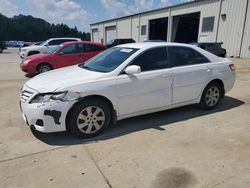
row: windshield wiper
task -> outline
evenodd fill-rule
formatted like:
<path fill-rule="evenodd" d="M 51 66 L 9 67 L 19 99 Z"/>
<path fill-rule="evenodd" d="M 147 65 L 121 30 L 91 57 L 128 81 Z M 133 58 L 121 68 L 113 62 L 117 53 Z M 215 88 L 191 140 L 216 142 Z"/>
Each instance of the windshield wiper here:
<path fill-rule="evenodd" d="M 79 67 L 83 68 L 87 70 L 94 71 L 96 71 L 91 68 L 87 66 L 84 65 Z"/>

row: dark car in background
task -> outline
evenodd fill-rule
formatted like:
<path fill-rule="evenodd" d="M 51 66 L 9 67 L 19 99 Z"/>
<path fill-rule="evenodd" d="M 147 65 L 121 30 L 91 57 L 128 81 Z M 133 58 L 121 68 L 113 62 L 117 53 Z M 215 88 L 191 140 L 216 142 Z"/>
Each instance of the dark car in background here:
<path fill-rule="evenodd" d="M 216 55 L 220 57 L 226 57 L 226 49 L 222 48 L 222 44 L 224 43 L 218 43 L 214 42 L 208 43 L 198 42 L 200 43 L 191 43 L 191 44 L 199 47 Z"/>
<path fill-rule="evenodd" d="M 129 43 L 135 43 L 135 40 L 131 38 L 123 38 L 119 39 L 114 39 L 108 42 L 106 46 L 108 47 L 106 48 L 110 48 L 117 45 Z"/>
<path fill-rule="evenodd" d="M 155 40 L 146 40 L 143 42 L 167 42 L 164 40 L 157 39 Z"/>
<path fill-rule="evenodd" d="M 1 41 L 0 42 L 0 53 L 2 53 L 4 49 L 7 49 L 6 44 L 5 42 Z"/>

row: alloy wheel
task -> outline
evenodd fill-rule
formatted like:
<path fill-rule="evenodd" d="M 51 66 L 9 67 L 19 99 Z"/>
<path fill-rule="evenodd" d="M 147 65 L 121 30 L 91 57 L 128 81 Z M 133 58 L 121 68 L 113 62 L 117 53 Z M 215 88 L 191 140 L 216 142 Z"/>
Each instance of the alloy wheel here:
<path fill-rule="evenodd" d="M 101 129 L 104 124 L 105 120 L 105 114 L 103 110 L 99 107 L 95 106 L 89 106 L 85 108 L 79 113 L 77 120 L 77 126 L 80 131 L 86 134 L 92 134 L 96 132 Z"/>
<path fill-rule="evenodd" d="M 207 91 L 205 97 L 205 101 L 208 106 L 211 107 L 215 106 L 218 103 L 220 95 L 220 91 L 218 87 L 212 86 L 214 87 L 210 87 Z"/>

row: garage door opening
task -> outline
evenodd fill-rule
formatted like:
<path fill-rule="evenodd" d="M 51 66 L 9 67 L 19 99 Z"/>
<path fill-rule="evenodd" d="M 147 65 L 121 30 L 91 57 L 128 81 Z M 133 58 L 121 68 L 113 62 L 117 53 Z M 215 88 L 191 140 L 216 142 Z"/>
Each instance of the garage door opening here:
<path fill-rule="evenodd" d="M 166 42 L 167 38 L 168 22 L 168 18 L 166 17 L 163 18 L 155 19 L 149 21 L 149 40 L 165 40 Z"/>
<path fill-rule="evenodd" d="M 174 16 L 173 19 L 172 37 L 172 41 L 174 42 L 187 43 L 197 42 L 198 40 L 199 27 L 200 17 L 200 12 L 196 12 L 198 13 L 184 14 L 186 15 Z"/>
<path fill-rule="evenodd" d="M 116 26 L 111 26 L 109 27 L 105 27 L 105 42 L 106 44 L 112 40 L 116 38 Z"/>

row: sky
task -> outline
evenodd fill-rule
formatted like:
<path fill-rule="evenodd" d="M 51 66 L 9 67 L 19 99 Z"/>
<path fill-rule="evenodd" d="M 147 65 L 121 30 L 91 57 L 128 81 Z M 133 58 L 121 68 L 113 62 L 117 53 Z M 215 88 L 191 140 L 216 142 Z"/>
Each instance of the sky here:
<path fill-rule="evenodd" d="M 155 9 L 186 2 L 191 0 L 0 0 L 0 13 L 8 17 L 21 14 L 26 15 L 31 15 L 34 17 L 42 18 L 51 23 L 62 23 L 66 24 L 70 27 L 74 27 L 76 26 L 79 30 L 89 32 L 90 28 L 89 24 L 105 20 L 124 16 L 141 12 Z"/>

